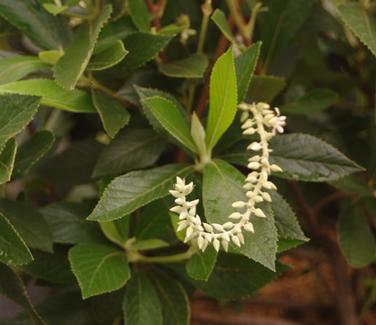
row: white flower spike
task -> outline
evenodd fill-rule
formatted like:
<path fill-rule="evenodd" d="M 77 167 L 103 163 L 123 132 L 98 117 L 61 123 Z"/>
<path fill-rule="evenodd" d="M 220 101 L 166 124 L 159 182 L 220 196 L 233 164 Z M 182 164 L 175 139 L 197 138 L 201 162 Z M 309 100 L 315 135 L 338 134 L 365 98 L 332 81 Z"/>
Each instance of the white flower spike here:
<path fill-rule="evenodd" d="M 269 104 L 263 103 L 252 104 L 242 103 L 238 107 L 243 111 L 241 117 L 243 134 L 248 135 L 257 133 L 259 137 L 259 141 L 254 141 L 246 148 L 256 154 L 249 159 L 248 167 L 251 171 L 247 176 L 243 187 L 245 191 L 248 201 L 237 201 L 231 204 L 233 208 L 241 211 L 234 211 L 228 218 L 230 220 L 222 225 L 218 224 L 209 224 L 201 221 L 200 217 L 196 213 L 196 207 L 200 200 L 188 201 L 186 197 L 193 191 L 193 183 L 185 184 L 185 180 L 178 177 L 174 189 L 169 192 L 175 199 L 176 205 L 169 210 L 179 214 L 179 219 L 177 231 L 186 230 L 185 242 L 193 242 L 200 250 L 204 251 L 210 243 L 217 252 L 222 247 L 226 252 L 230 241 L 240 248 L 244 243 L 243 230 L 252 233 L 256 232 L 250 219 L 252 217 L 266 218 L 265 214 L 257 205 L 264 201 L 270 202 L 271 198 L 269 193 L 265 190 L 275 190 L 276 187 L 268 178 L 271 172 L 281 172 L 282 170 L 278 165 L 269 163 L 269 155 L 271 151 L 269 148 L 269 140 L 278 133 L 283 133 L 286 122 L 286 117 L 280 115 L 279 109 L 271 110 Z"/>

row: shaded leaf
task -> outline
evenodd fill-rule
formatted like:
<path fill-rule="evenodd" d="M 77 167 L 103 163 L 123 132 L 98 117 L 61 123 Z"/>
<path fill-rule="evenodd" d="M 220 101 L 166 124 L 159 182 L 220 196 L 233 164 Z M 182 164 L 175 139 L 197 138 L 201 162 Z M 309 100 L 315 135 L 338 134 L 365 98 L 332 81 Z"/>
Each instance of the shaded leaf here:
<path fill-rule="evenodd" d="M 217 253 L 214 248 L 210 246 L 204 252 L 200 251 L 196 252 L 189 260 L 186 265 L 186 271 L 189 276 L 194 279 L 197 280 L 207 281 L 211 274 L 215 266 L 217 258 Z"/>
<path fill-rule="evenodd" d="M 10 181 L 12 174 L 16 155 L 17 147 L 15 139 L 10 139 L 6 144 L 0 154 L 0 184 L 6 183 L 6 182 Z"/>
<path fill-rule="evenodd" d="M 159 71 L 164 74 L 170 77 L 181 78 L 201 78 L 204 74 L 208 64 L 208 60 L 206 55 L 198 53 L 199 54 L 194 54 L 186 58 L 174 61 L 166 62 L 162 62 L 159 66 Z"/>
<path fill-rule="evenodd" d="M 251 80 L 251 83 L 249 89 L 248 95 L 251 101 L 258 102 L 263 101 L 269 103 L 271 103 L 276 96 L 285 88 L 286 82 L 284 78 L 274 76 L 266 75 L 254 75 Z"/>
<path fill-rule="evenodd" d="M 127 3 L 130 16 L 135 26 L 141 31 L 146 32 L 150 30 L 151 15 L 150 14 L 145 2 L 144 1 L 134 0 L 128 0 Z"/>
<path fill-rule="evenodd" d="M 226 17 L 223 11 L 219 9 L 216 9 L 212 15 L 211 18 L 213 21 L 221 31 L 223 34 L 230 42 L 235 43 L 236 43 L 229 25 L 228 24 Z"/>
<path fill-rule="evenodd" d="M 87 67 L 89 70 L 98 71 L 107 69 L 117 64 L 123 60 L 128 53 L 128 52 L 124 47 L 123 41 L 118 40 L 112 45 L 102 51 L 97 53 L 93 55 Z"/>

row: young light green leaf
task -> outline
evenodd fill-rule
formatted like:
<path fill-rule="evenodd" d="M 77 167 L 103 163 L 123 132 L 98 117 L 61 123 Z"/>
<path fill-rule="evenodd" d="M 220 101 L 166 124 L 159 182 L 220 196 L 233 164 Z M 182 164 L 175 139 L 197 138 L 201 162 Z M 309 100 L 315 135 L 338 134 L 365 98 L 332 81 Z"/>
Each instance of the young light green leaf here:
<path fill-rule="evenodd" d="M 106 237 L 108 239 L 124 248 L 124 245 L 129 238 L 129 220 L 128 216 L 123 218 L 112 221 L 102 222 L 99 223 L 102 231 Z"/>
<path fill-rule="evenodd" d="M 194 142 L 200 155 L 200 157 L 203 157 L 207 155 L 206 140 L 206 135 L 205 130 L 198 117 L 196 113 L 194 111 L 192 115 L 191 126 L 191 135 Z"/>
<path fill-rule="evenodd" d="M 361 42 L 365 44 L 372 53 L 376 56 L 376 22 L 375 17 L 368 13 L 361 3 L 357 2 L 349 2 L 339 6 L 338 10 L 341 17 L 345 23 L 354 33 L 360 40 Z"/>
<path fill-rule="evenodd" d="M 211 18 L 213 21 L 221 31 L 223 34 L 230 42 L 235 43 L 236 43 L 231 30 L 229 26 L 225 15 L 223 11 L 219 9 L 216 9 L 212 15 Z"/>
<path fill-rule="evenodd" d="M 348 263 L 355 268 L 362 268 L 375 261 L 376 255 L 376 242 L 368 221 L 361 206 L 357 205 L 355 206 L 348 206 L 342 209 L 337 224 L 337 228 L 339 236 L 340 247 Z"/>
<path fill-rule="evenodd" d="M 36 96 L 41 97 L 41 104 L 72 112 L 80 113 L 92 113 L 96 112 L 89 95 L 85 92 L 81 90 L 66 90 L 56 84 L 53 80 L 43 79 L 31 79 L 27 80 L 23 80 L 1 85 L 0 86 L 0 94 L 10 94 L 27 95 L 30 101 L 35 100 L 30 96 Z M 24 98 L 27 96 L 19 96 Z"/>
<path fill-rule="evenodd" d="M 144 273 L 136 272 L 126 286 L 122 309 L 123 309 L 124 324 L 141 325 L 161 325 L 166 324 L 163 322 L 162 307 L 162 302 L 159 297 L 155 287 L 148 277 Z"/>
<path fill-rule="evenodd" d="M 208 60 L 206 55 L 198 53 L 199 54 L 194 54 L 186 58 L 174 61 L 160 63 L 159 67 L 159 71 L 163 74 L 170 77 L 181 78 L 201 78 L 204 74 L 208 64 Z"/>
<path fill-rule="evenodd" d="M 65 202 L 57 202 L 46 206 L 39 210 L 44 217 L 48 224 L 52 233 L 54 243 L 65 244 L 72 244 L 95 243 L 106 242 L 97 224 L 86 221 L 85 219 L 91 211 L 91 205 L 81 203 Z"/>
<path fill-rule="evenodd" d="M 83 299 L 109 292 L 119 289 L 124 286 L 130 277 L 130 271 L 126 254 L 121 251 L 108 246 L 92 244 L 82 244 L 73 247 L 69 252 L 69 259 L 72 269 L 81 289 Z"/>
<path fill-rule="evenodd" d="M 217 257 L 217 253 L 214 248 L 210 246 L 204 252 L 200 251 L 196 252 L 189 260 L 186 265 L 186 272 L 191 278 L 196 280 L 207 281 L 211 274 L 213 270 L 216 263 Z"/>
<path fill-rule="evenodd" d="M 38 56 L 39 60 L 50 65 L 55 65 L 60 58 L 62 57 L 63 53 L 62 51 L 56 50 L 45 50 L 47 51 L 42 51 L 38 53 Z"/>
<path fill-rule="evenodd" d="M 189 126 L 188 122 L 181 113 L 178 108 L 173 102 L 165 98 L 158 96 L 153 97 L 149 97 L 142 100 L 142 102 L 158 121 L 169 133 L 172 136 L 180 143 L 191 151 L 194 152 L 198 152 L 194 144 L 190 133 Z"/>
<path fill-rule="evenodd" d="M 98 18 L 94 21 L 93 26 L 86 24 L 82 25 L 76 32 L 73 39 L 69 44 L 64 54 L 55 65 L 54 76 L 57 83 L 64 88 L 70 90 L 74 89 L 77 82 L 86 68 L 93 52 L 99 33 L 103 26 L 110 17 L 112 10 L 112 6 L 108 5 L 102 9 Z"/>
<path fill-rule="evenodd" d="M 148 239 L 144 240 L 139 240 L 132 244 L 132 249 L 137 250 L 152 250 L 169 246 L 169 244 L 165 241 L 158 239 Z"/>
<path fill-rule="evenodd" d="M 70 34 L 69 30 L 63 22 L 56 17 L 53 16 L 43 9 L 41 4 L 35 1 L 25 0 L 2 0 L 0 4 L 0 15 L 2 16 L 13 25 L 23 32 L 37 45 L 46 49 L 57 49 L 63 47 L 69 38 Z"/>
<path fill-rule="evenodd" d="M 215 222 L 221 224 L 228 221 L 228 217 L 234 210 L 231 203 L 239 200 L 247 201 L 243 186 L 245 177 L 236 169 L 226 162 L 217 159 L 206 165 L 203 172 L 203 202 L 206 219 L 211 223 Z M 268 218 L 257 218 L 255 217 L 251 220 L 254 225 L 255 233 L 244 233 L 245 243 L 241 248 L 237 248 L 235 252 L 245 255 L 259 263 L 274 271 L 277 248 L 277 242 L 278 238 L 272 211 L 269 205 L 263 204 L 261 207 Z"/>
<path fill-rule="evenodd" d="M 17 149 L 17 145 L 15 139 L 13 138 L 8 141 L 3 149 L 0 154 L 0 184 L 6 183 L 6 182 L 10 181 L 12 175 Z"/>
<path fill-rule="evenodd" d="M 32 56 L 20 56 L 13 56 L 2 58 L 0 60 L 0 84 L 4 84 L 15 81 L 21 79 L 29 74 L 37 71 L 43 69 L 50 67 L 50 65 L 41 61 L 41 60 L 36 57 Z"/>
<path fill-rule="evenodd" d="M 271 142 L 271 147 L 273 151 L 271 155 L 271 162 L 276 164 L 282 168 L 284 172 L 275 175 L 290 179 L 303 181 L 322 182 L 332 181 L 353 173 L 358 172 L 364 169 L 358 165 L 332 146 L 321 140 L 313 136 L 305 134 L 299 134 L 295 134 L 281 135 L 274 138 Z"/>
<path fill-rule="evenodd" d="M 269 103 L 271 103 L 276 96 L 285 88 L 286 82 L 284 78 L 274 76 L 266 75 L 256 76 L 254 75 L 251 80 L 251 83 L 249 89 L 248 95 L 251 101 L 258 102 L 263 101 Z"/>
<path fill-rule="evenodd" d="M 102 122 L 104 128 L 110 137 L 114 138 L 121 128 L 128 124 L 130 119 L 130 115 L 126 108 L 117 101 L 108 95 L 102 92 L 97 91 L 92 88 L 92 97 L 93 103 L 98 112 Z"/>
<path fill-rule="evenodd" d="M 306 95 L 293 102 L 285 104 L 280 107 L 282 114 L 299 115 L 309 115 L 318 113 L 322 112 L 334 104 L 338 100 L 338 95 L 334 92 L 328 89 L 314 89 Z"/>
<path fill-rule="evenodd" d="M 11 265 L 22 265 L 31 262 L 33 258 L 30 251 L 23 240 L 8 219 L 0 212 L 0 262 Z"/>
<path fill-rule="evenodd" d="M 109 221 L 119 219 L 127 215 L 148 203 L 168 195 L 171 188 L 177 175 L 185 175 L 190 171 L 190 167 L 185 167 L 175 164 L 173 165 L 167 165 L 162 167 L 158 167 L 144 171 L 135 171 L 115 178 L 108 186 L 94 210 L 88 218 L 88 220 L 101 221 Z"/>
<path fill-rule="evenodd" d="M 247 49 L 242 53 L 235 59 L 235 64 L 237 84 L 238 94 L 238 101 L 239 103 L 246 99 L 248 92 L 251 80 L 253 76 L 253 73 L 256 67 L 257 62 L 260 52 L 262 42 L 257 42 Z"/>
<path fill-rule="evenodd" d="M 115 175 L 119 175 L 125 172 L 135 169 L 140 169 L 152 166 L 157 160 L 165 148 L 165 143 L 152 129 L 131 129 L 127 128 L 123 131 L 121 131 L 109 145 L 105 146 L 98 159 L 93 174 L 94 178 Z"/>
<path fill-rule="evenodd" d="M 122 41 L 118 40 L 112 45 L 102 51 L 97 53 L 93 55 L 87 67 L 88 70 L 99 71 L 107 69 L 117 64 L 122 61 L 129 52 L 125 49 Z"/>
<path fill-rule="evenodd" d="M 31 301 L 21 277 L 14 271 L 10 268 L 5 265 L 0 264 L 0 293 L 5 296 L 12 300 L 17 304 L 25 309 L 28 313 L 29 317 L 29 321 L 34 325 L 46 325 L 45 321 L 40 317 L 33 305 Z"/>
<path fill-rule="evenodd" d="M 14 175 L 21 175 L 27 173 L 32 167 L 35 164 L 50 150 L 55 140 L 54 134 L 47 130 L 43 130 L 36 133 L 26 142 L 20 147 L 17 153 L 16 158 L 14 169 Z"/>
<path fill-rule="evenodd" d="M 2 148 L 6 142 L 16 135 L 30 122 L 37 111 L 40 102 L 39 98 L 35 97 L 16 95 L 2 95 L 0 98 L 0 148 Z"/>
<path fill-rule="evenodd" d="M 61 6 L 59 4 L 59 6 L 52 3 L 44 3 L 43 6 L 46 10 L 48 12 L 54 16 L 56 16 L 63 12 L 67 9 L 69 8 L 69 7 L 65 5 Z"/>
<path fill-rule="evenodd" d="M 52 234 L 46 221 L 42 215 L 34 208 L 20 201 L 12 201 L 4 199 L 0 199 L 0 210 L 10 221 L 29 247 L 48 252 L 53 252 L 52 241 Z"/>
<path fill-rule="evenodd" d="M 236 114 L 237 102 L 237 85 L 233 53 L 233 49 L 229 47 L 229 50 L 218 59 L 213 68 L 210 80 L 210 97 L 209 112 L 207 128 L 207 144 L 209 151 L 213 148 L 223 134 L 231 124 Z"/>
<path fill-rule="evenodd" d="M 134 24 L 138 29 L 139 30 L 143 32 L 147 32 L 151 30 L 150 29 L 151 16 L 146 4 L 144 1 L 134 0 L 128 0 L 127 3 L 130 16 Z"/>

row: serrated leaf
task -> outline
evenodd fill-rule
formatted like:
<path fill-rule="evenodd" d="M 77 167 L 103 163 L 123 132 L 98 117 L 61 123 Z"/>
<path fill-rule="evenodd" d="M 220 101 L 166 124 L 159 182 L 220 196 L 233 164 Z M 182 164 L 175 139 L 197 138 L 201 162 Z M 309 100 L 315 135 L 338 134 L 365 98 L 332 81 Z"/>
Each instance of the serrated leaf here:
<path fill-rule="evenodd" d="M 0 210 L 10 221 L 29 247 L 52 253 L 53 248 L 52 245 L 52 235 L 49 227 L 45 219 L 37 210 L 22 202 L 18 201 L 12 201 L 4 199 L 0 199 Z"/>
<path fill-rule="evenodd" d="M 186 271 L 189 276 L 193 279 L 198 280 L 207 281 L 211 274 L 215 266 L 217 258 L 217 253 L 213 247 L 208 247 L 205 252 L 199 251 L 194 254 L 189 260 L 186 265 Z"/>
<path fill-rule="evenodd" d="M 123 303 L 123 315 L 125 324 L 140 325 L 163 325 L 162 304 L 155 287 L 148 277 L 144 274 L 138 272 L 133 275 L 131 280 L 127 283 Z"/>
<path fill-rule="evenodd" d="M 153 97 L 149 97 L 142 100 L 142 104 L 146 106 L 151 113 L 165 129 L 173 137 L 181 144 L 188 149 L 193 152 L 198 152 L 194 144 L 191 136 L 188 122 L 180 112 L 177 106 L 175 106 L 173 102 L 165 98 L 158 96 Z"/>
<path fill-rule="evenodd" d="M 39 210 L 46 220 L 51 230 L 54 243 L 65 244 L 80 244 L 87 243 L 104 242 L 105 240 L 97 224 L 86 221 L 85 219 L 91 210 L 91 206 L 87 204 L 68 202 L 57 202 L 46 206 Z"/>
<path fill-rule="evenodd" d="M 69 30 L 60 19 L 51 15 L 46 11 L 42 7 L 37 1 L 23 0 L 2 0 L 0 3 L 0 15 L 2 16 L 13 25 L 24 33 L 37 45 L 46 49 L 58 49 L 65 45 L 66 42 L 70 35 Z"/>
<path fill-rule="evenodd" d="M 89 95 L 85 92 L 81 90 L 66 90 L 56 84 L 53 80 L 43 79 L 30 79 L 26 80 L 16 81 L 8 84 L 0 85 L 0 94 L 17 94 L 21 97 L 20 95 L 26 95 L 30 98 L 33 98 L 30 96 L 36 96 L 41 97 L 41 104 L 72 112 L 92 113 L 96 112 Z"/>
<path fill-rule="evenodd" d="M 35 164 L 50 150 L 55 140 L 54 134 L 47 130 L 43 130 L 36 133 L 27 141 L 20 147 L 17 153 L 15 162 L 14 171 L 15 175 L 19 175 L 26 174 L 32 167 Z"/>
<path fill-rule="evenodd" d="M 245 177 L 236 169 L 226 162 L 216 159 L 211 163 L 206 165 L 203 172 L 203 204 L 207 221 L 220 224 L 229 221 L 228 217 L 234 210 L 232 203 L 236 201 L 248 201 L 243 188 Z M 264 204 L 260 206 L 268 218 L 262 218 L 252 217 L 251 221 L 254 225 L 255 233 L 244 232 L 245 244 L 240 248 L 236 248 L 236 252 L 240 253 L 256 261 L 273 270 L 277 251 L 277 242 L 278 238 L 272 211 L 269 205 Z"/>
<path fill-rule="evenodd" d="M 64 54 L 55 65 L 54 76 L 57 83 L 61 86 L 66 89 L 72 90 L 86 68 L 93 52 L 99 33 L 105 23 L 110 17 L 112 10 L 112 6 L 108 5 L 102 9 L 98 18 L 94 21 L 92 26 L 85 24 L 80 27 L 75 33 L 74 37 L 66 49 Z"/>
<path fill-rule="evenodd" d="M 69 252 L 69 259 L 72 269 L 81 289 L 83 299 L 85 299 L 97 295 L 113 291 L 122 288 L 130 277 L 130 271 L 126 254 L 125 253 L 109 246 L 90 244 L 83 244 L 73 247 Z"/>
<path fill-rule="evenodd" d="M 32 261 L 33 259 L 30 251 L 23 240 L 8 219 L 0 212 L 0 262 L 11 265 L 19 265 L 26 264 Z"/>
<path fill-rule="evenodd" d="M 270 161 L 280 166 L 284 171 L 275 175 L 290 179 L 302 181 L 325 182 L 335 180 L 355 172 L 363 171 L 363 168 L 358 165 L 335 148 L 323 141 L 313 136 L 305 134 L 297 134 L 280 135 L 272 139 L 271 144 L 272 151 Z"/>
<path fill-rule="evenodd" d="M 127 215 L 150 202 L 166 196 L 171 188 L 177 175 L 185 175 L 190 171 L 190 167 L 185 167 L 173 164 L 142 171 L 135 171 L 115 178 L 108 186 L 94 210 L 88 218 L 88 220 L 103 221 L 109 221 L 119 219 Z"/>
<path fill-rule="evenodd" d="M 0 148 L 2 148 L 6 142 L 12 138 L 16 135 L 31 121 L 39 106 L 39 98 L 27 96 L 15 95 L 4 95 L 0 97 Z"/>
<path fill-rule="evenodd" d="M 140 169 L 152 166 L 157 160 L 165 148 L 165 143 L 152 129 L 130 129 L 126 128 L 123 132 L 122 130 L 109 145 L 105 146 L 98 159 L 93 173 L 93 177 L 100 177 L 112 175 L 119 175 L 125 172 L 135 169 Z"/>
<path fill-rule="evenodd" d="M 276 273 L 247 258 L 239 255 L 229 254 L 225 255 L 220 255 L 218 259 L 217 264 L 213 272 L 207 282 L 203 281 L 194 281 L 195 286 L 199 288 L 209 295 L 218 299 L 232 300 L 247 297 L 252 295 L 258 290 L 270 282 L 287 268 L 278 263 Z"/>
<path fill-rule="evenodd" d="M 125 244 L 129 237 L 129 223 L 130 219 L 126 216 L 126 217 L 112 221 L 104 222 L 100 222 L 100 227 L 103 233 L 106 237 L 108 239 L 124 248 L 124 244 Z"/>
<path fill-rule="evenodd" d="M 41 61 L 41 60 L 36 57 L 32 56 L 20 56 L 16 56 L 6 57 L 0 59 L 0 84 L 4 84 L 15 81 L 21 79 L 29 74 L 37 71 L 42 69 L 50 67 L 50 65 Z"/>
<path fill-rule="evenodd" d="M 153 283 L 157 291 L 162 305 L 163 319 L 163 325 L 188 325 L 190 322 L 190 305 L 188 297 L 186 292 L 183 286 L 176 280 L 165 274 L 161 272 L 156 271 L 150 275 Z"/>
<path fill-rule="evenodd" d="M 251 80 L 251 85 L 250 83 L 248 95 L 251 101 L 258 102 L 263 101 L 269 103 L 271 103 L 276 96 L 285 88 L 286 82 L 284 78 L 275 76 L 265 75 L 254 75 Z"/>
<path fill-rule="evenodd" d="M 210 96 L 209 113 L 207 127 L 207 144 L 209 151 L 213 148 L 223 134 L 231 124 L 235 116 L 237 105 L 237 85 L 233 53 L 233 49 L 229 47 L 229 50 L 218 59 L 213 68 L 210 80 L 210 91 L 209 98 Z"/>
<path fill-rule="evenodd" d="M 146 32 L 150 30 L 150 28 L 151 16 L 146 4 L 144 1 L 134 0 L 128 0 L 127 3 L 130 16 L 135 26 L 141 31 Z"/>
<path fill-rule="evenodd" d="M 3 149 L 0 154 L 0 184 L 6 183 L 6 182 L 10 181 L 12 174 L 16 155 L 17 147 L 15 139 L 13 138 L 8 141 Z"/>
<path fill-rule="evenodd" d="M 110 137 L 114 138 L 121 128 L 128 124 L 130 119 L 130 115 L 126 108 L 117 101 L 108 95 L 102 92 L 97 91 L 92 88 L 92 97 L 93 103 L 98 112 L 102 122 L 104 128 Z"/>
<path fill-rule="evenodd" d="M 372 53 L 376 56 L 376 21 L 375 17 L 367 13 L 366 9 L 362 5 L 361 3 L 349 2 L 338 7 L 339 14 L 345 23 L 355 34 L 359 38 L 361 42 L 365 44 Z"/>
<path fill-rule="evenodd" d="M 195 144 L 197 149 L 200 156 L 200 157 L 204 157 L 207 153 L 206 142 L 206 133 L 204 128 L 200 120 L 195 112 L 193 112 L 191 122 L 191 132 L 192 139 Z"/>
<path fill-rule="evenodd" d="M 238 94 L 238 101 L 239 103 L 246 99 L 250 85 L 260 52 L 262 42 L 257 42 L 248 48 L 235 59 L 235 64 L 237 84 Z"/>
<path fill-rule="evenodd" d="M 375 260 L 376 256 L 376 241 L 366 217 L 361 207 L 357 205 L 358 206 L 348 206 L 342 209 L 337 222 L 337 228 L 339 236 L 340 247 L 348 263 L 355 268 L 361 268 L 366 266 Z"/>
<path fill-rule="evenodd" d="M 208 64 L 208 60 L 205 54 L 196 53 L 186 58 L 174 61 L 160 63 L 159 67 L 159 71 L 164 74 L 170 77 L 181 78 L 201 78 L 204 74 Z"/>
<path fill-rule="evenodd" d="M 314 89 L 306 95 L 293 102 L 285 104 L 280 107 L 282 114 L 301 115 L 307 115 L 316 114 L 322 112 L 334 104 L 338 100 L 338 95 L 334 92 L 328 89 Z"/>
<path fill-rule="evenodd" d="M 125 49 L 122 41 L 118 40 L 112 45 L 102 51 L 97 53 L 93 55 L 87 67 L 88 70 L 99 71 L 107 69 L 117 64 L 122 61 L 129 52 Z"/>
<path fill-rule="evenodd" d="M 213 14 L 212 13 L 211 19 L 217 26 L 228 40 L 233 43 L 236 43 L 231 30 L 229 26 L 225 15 L 223 11 L 219 9 L 216 9 Z"/>
<path fill-rule="evenodd" d="M 14 271 L 10 268 L 0 263 L 0 293 L 5 296 L 12 300 L 21 307 L 25 308 L 28 313 L 29 317 L 29 321 L 34 325 L 46 325 L 45 321 L 40 317 L 33 305 L 28 294 L 24 284 L 20 276 Z"/>

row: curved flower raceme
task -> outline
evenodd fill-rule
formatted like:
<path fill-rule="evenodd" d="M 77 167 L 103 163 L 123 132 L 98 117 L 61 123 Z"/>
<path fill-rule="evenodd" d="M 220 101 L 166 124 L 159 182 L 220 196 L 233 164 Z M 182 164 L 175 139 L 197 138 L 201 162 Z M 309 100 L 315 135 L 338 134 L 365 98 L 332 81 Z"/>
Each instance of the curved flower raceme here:
<path fill-rule="evenodd" d="M 242 111 L 241 118 L 243 134 L 248 135 L 258 134 L 259 140 L 251 142 L 247 148 L 255 154 L 249 158 L 248 168 L 252 171 L 246 176 L 244 187 L 248 201 L 237 201 L 232 203 L 232 207 L 236 210 L 228 216 L 229 221 L 223 224 L 209 223 L 203 222 L 200 217 L 196 212 L 196 207 L 199 202 L 198 199 L 190 201 L 186 199 L 193 189 L 193 183 L 186 184 L 184 179 L 178 177 L 174 189 L 169 191 L 175 198 L 176 205 L 169 210 L 179 214 L 179 219 L 177 231 L 186 229 L 185 242 L 191 242 L 197 244 L 198 248 L 204 251 L 211 243 L 217 252 L 222 247 L 227 252 L 230 241 L 239 247 L 244 243 L 243 230 L 254 233 L 254 229 L 251 219 L 253 216 L 262 218 L 266 217 L 264 213 L 257 205 L 264 201 L 271 202 L 271 197 L 267 190 L 276 190 L 276 187 L 268 178 L 271 172 L 279 172 L 283 170 L 278 166 L 269 162 L 269 157 L 271 150 L 269 147 L 269 142 L 273 136 L 284 131 L 284 127 L 286 123 L 286 117 L 280 115 L 278 108 L 272 110 L 268 104 L 264 103 L 251 104 L 241 103 L 238 107 Z"/>

